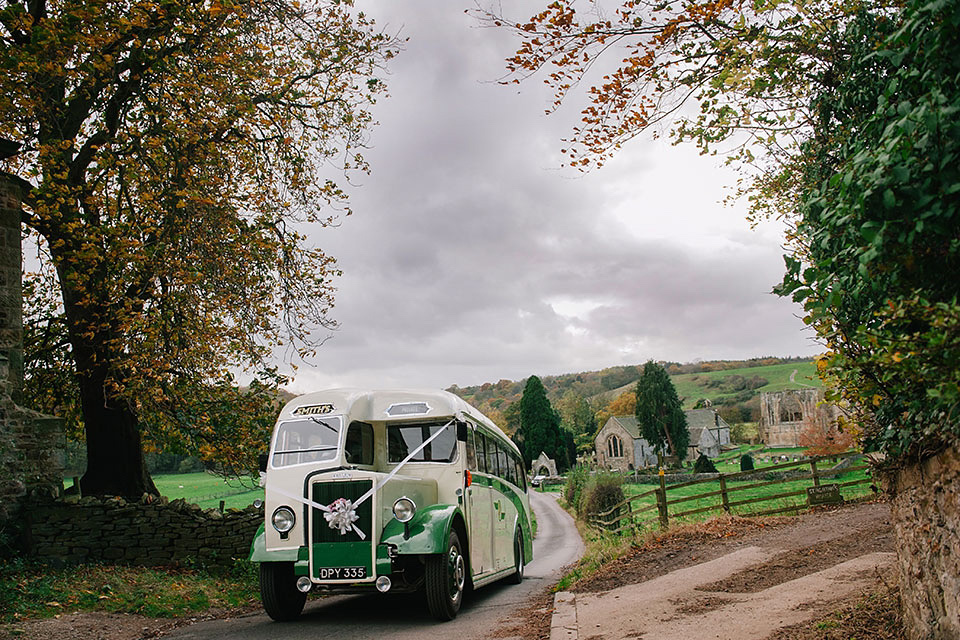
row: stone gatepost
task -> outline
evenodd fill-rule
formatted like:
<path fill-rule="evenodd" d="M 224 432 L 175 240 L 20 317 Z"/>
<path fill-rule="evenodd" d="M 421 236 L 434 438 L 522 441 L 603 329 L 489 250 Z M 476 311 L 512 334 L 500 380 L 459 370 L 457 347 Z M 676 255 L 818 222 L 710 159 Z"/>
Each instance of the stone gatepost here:
<path fill-rule="evenodd" d="M 14 514 L 22 497 L 27 495 L 56 496 L 62 487 L 65 440 L 62 420 L 21 407 L 24 372 L 23 362 L 21 212 L 20 192 L 15 184 L 0 174 L 0 471 L 0 525 Z"/>

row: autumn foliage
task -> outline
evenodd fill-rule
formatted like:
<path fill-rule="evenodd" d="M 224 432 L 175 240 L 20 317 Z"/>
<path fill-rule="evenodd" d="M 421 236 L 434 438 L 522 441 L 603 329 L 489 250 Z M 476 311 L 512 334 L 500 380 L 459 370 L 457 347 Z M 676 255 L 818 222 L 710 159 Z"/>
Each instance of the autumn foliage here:
<path fill-rule="evenodd" d="M 335 260 L 307 242 L 305 231 L 329 225 L 347 209 L 345 194 L 329 175 L 367 169 L 361 152 L 371 120 L 368 108 L 383 90 L 378 69 L 393 53 L 395 43 L 347 2 L 148 0 L 33 0 L 6 3 L 0 11 L 0 137 L 20 146 L 0 167 L 23 187 L 25 221 L 42 267 L 28 282 L 33 338 L 27 384 L 44 408 L 78 406 L 88 450 L 88 469 L 81 482 L 84 493 L 137 495 L 154 489 L 142 466 L 142 446 L 183 448 L 208 459 L 226 459 L 246 467 L 264 442 L 264 394 L 239 395 L 233 376 L 244 369 L 266 386 L 277 383 L 267 358 L 283 344 L 308 357 L 330 327 Z"/>

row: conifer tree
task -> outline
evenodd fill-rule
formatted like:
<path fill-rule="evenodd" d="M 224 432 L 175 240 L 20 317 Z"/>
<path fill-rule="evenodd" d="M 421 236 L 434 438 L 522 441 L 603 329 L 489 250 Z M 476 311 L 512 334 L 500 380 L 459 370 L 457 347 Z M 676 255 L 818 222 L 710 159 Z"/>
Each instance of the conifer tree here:
<path fill-rule="evenodd" d="M 528 464 L 544 452 L 562 467 L 567 466 L 567 457 L 565 445 L 560 430 L 560 416 L 552 407 L 541 380 L 536 376 L 531 376 L 527 381 L 520 403 L 521 429 L 523 433 L 523 454 Z"/>
<path fill-rule="evenodd" d="M 646 440 L 660 451 L 666 450 L 680 460 L 684 460 L 689 442 L 689 435 L 685 415 L 675 389 L 665 369 L 654 361 L 649 361 L 644 366 L 643 373 L 636 387 L 637 402 L 636 407 L 636 417 L 641 429 L 641 433 Z"/>

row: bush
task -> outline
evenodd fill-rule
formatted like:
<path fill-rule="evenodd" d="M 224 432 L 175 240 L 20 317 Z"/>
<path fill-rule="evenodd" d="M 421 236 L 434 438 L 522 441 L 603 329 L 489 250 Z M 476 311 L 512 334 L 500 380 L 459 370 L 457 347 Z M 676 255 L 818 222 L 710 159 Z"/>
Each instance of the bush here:
<path fill-rule="evenodd" d="M 755 469 L 754 461 L 752 457 L 748 454 L 744 454 L 740 459 L 740 471 L 749 471 Z"/>
<path fill-rule="evenodd" d="M 178 469 L 179 473 L 195 473 L 204 471 L 205 469 L 201 461 L 192 457 L 188 457 L 179 462 Z"/>
<path fill-rule="evenodd" d="M 602 513 L 612 508 L 624 500 L 624 493 L 622 487 L 622 477 L 618 475 L 609 473 L 604 473 L 593 476 L 582 493 L 581 505 L 577 513 L 582 518 L 589 514 Z M 611 514 L 604 519 L 612 519 L 617 514 Z"/>
<path fill-rule="evenodd" d="M 589 479 L 589 467 L 581 464 L 573 468 L 568 475 L 564 491 L 564 498 L 568 505 L 575 510 L 578 514 L 581 512 L 580 507 L 584 487 Z"/>
<path fill-rule="evenodd" d="M 719 473 L 713 462 L 708 457 L 703 454 L 701 454 L 696 461 L 693 469 L 694 473 Z"/>

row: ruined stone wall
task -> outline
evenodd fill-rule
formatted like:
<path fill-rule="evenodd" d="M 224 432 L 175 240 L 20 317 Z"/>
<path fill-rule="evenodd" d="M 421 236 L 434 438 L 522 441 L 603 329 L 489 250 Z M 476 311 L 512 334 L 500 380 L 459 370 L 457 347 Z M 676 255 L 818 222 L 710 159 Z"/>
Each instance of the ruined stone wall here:
<path fill-rule="evenodd" d="M 30 493 L 38 493 L 49 496 L 57 493 L 62 485 L 64 438 L 61 420 L 31 411 L 20 406 L 23 380 L 21 245 L 20 200 L 15 186 L 0 177 L 0 470 L 0 526 L 14 514 L 20 498 Z"/>
<path fill-rule="evenodd" d="M 758 430 L 761 442 L 771 447 L 797 447 L 800 435 L 808 424 L 815 423 L 819 425 L 835 424 L 840 410 L 835 406 L 824 402 L 824 390 L 817 388 L 811 388 L 774 392 L 762 392 L 760 398 L 760 419 Z"/>
<path fill-rule="evenodd" d="M 899 576 L 905 626 L 911 640 L 943 640 L 960 638 L 960 450 L 953 448 L 929 460 L 901 471 L 887 479 L 898 549 Z"/>
<path fill-rule="evenodd" d="M 165 499 L 145 498 L 144 502 L 133 502 L 118 498 L 73 497 L 65 499 L 31 502 L 24 511 L 26 518 L 24 536 L 26 554 L 30 557 L 54 564 L 68 564 L 98 562 L 144 566 L 189 565 L 208 565 L 229 566 L 236 560 L 246 560 L 257 529 L 264 520 L 263 509 L 251 506 L 243 510 L 230 509 L 222 513 L 215 509 L 204 510 L 181 500 L 169 502 Z"/>

